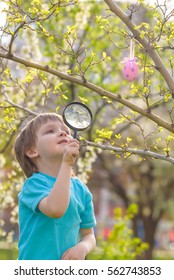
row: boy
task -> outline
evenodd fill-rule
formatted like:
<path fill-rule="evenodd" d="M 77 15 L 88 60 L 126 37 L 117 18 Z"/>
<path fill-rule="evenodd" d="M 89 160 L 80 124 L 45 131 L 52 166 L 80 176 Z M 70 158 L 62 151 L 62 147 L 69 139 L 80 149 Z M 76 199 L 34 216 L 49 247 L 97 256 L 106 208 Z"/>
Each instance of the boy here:
<path fill-rule="evenodd" d="M 18 196 L 19 200 L 19 228 L 20 232 L 19 245 L 19 260 L 83 260 L 90 251 L 94 249 L 96 243 L 93 230 L 95 224 L 95 220 L 92 201 L 92 196 L 87 187 L 77 178 L 71 177 L 72 171 L 72 167 L 79 153 L 79 142 L 71 137 L 69 128 L 64 123 L 60 115 L 52 113 L 45 113 L 39 115 L 30 121 L 17 137 L 14 147 L 15 156 L 27 177 L 22 189 Z"/>

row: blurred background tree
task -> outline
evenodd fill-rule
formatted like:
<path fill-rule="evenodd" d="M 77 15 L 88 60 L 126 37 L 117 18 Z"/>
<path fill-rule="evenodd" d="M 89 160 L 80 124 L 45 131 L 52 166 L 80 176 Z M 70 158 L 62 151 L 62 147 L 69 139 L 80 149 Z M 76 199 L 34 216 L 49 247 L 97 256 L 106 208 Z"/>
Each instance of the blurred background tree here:
<path fill-rule="evenodd" d="M 133 226 L 135 236 L 139 234 L 138 225 L 142 223 L 143 230 L 142 239 L 149 244 L 149 248 L 144 257 L 151 260 L 155 242 L 155 237 L 161 219 L 165 217 L 172 218 L 172 204 L 174 197 L 172 172 L 174 160 L 173 142 L 174 138 L 173 98 L 174 90 L 173 67 L 174 30 L 172 1 L 158 1 L 149 4 L 143 0 L 128 2 L 124 1 L 116 2 L 111 0 L 99 1 L 67 1 L 63 0 L 55 1 L 36 0 L 30 1 L 15 0 L 1 2 L 0 45 L 0 129 L 1 133 L 0 146 L 0 172 L 1 230 L 1 237 L 9 242 L 17 239 L 18 234 L 17 217 L 17 194 L 20 190 L 24 177 L 11 152 L 14 140 L 17 133 L 30 118 L 42 112 L 51 111 L 62 113 L 63 108 L 71 101 L 81 101 L 90 107 L 93 113 L 93 123 L 89 129 L 81 135 L 81 156 L 77 163 L 77 172 L 80 177 L 87 182 L 94 195 L 96 214 L 99 218 L 99 226 L 101 215 L 101 198 L 99 194 L 106 188 L 110 194 L 118 195 L 121 202 L 113 204 L 114 208 L 120 204 L 125 209 L 133 202 L 137 202 L 139 211 L 135 216 Z M 139 74 L 136 80 L 129 82 L 123 77 L 124 57 L 129 57 L 131 40 L 133 43 L 139 69 Z"/>

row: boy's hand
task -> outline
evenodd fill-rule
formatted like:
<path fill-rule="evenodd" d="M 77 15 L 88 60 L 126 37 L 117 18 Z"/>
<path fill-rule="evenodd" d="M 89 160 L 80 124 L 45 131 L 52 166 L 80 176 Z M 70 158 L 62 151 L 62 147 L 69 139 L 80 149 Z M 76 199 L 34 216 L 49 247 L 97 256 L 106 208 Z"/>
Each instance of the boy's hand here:
<path fill-rule="evenodd" d="M 63 161 L 67 163 L 69 165 L 73 165 L 79 153 L 79 144 L 78 140 L 74 139 L 70 139 L 68 143 L 65 146 L 64 154 L 63 157 Z"/>
<path fill-rule="evenodd" d="M 66 251 L 63 254 L 61 258 L 63 260 L 84 260 L 86 256 L 89 252 L 95 248 L 96 244 L 95 235 L 94 237 L 94 232 L 93 228 L 84 228 L 80 229 L 80 234 L 82 238 L 81 241 L 74 246 L 70 248 Z"/>
<path fill-rule="evenodd" d="M 63 260 L 84 260 L 86 256 L 87 251 L 85 247 L 82 243 L 78 243 L 77 245 L 71 248 L 64 252 L 64 253 L 61 258 Z"/>

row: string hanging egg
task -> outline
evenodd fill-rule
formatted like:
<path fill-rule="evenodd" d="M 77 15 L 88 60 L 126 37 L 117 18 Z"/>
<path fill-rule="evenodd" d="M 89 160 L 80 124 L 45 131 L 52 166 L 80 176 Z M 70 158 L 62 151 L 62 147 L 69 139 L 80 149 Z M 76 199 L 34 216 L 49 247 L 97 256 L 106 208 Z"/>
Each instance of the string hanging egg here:
<path fill-rule="evenodd" d="M 134 56 L 134 47 L 132 42 L 132 38 L 131 40 L 130 45 L 130 58 L 125 57 L 124 60 L 124 67 L 123 72 L 125 79 L 131 82 L 135 80 L 137 77 L 139 72 L 139 68 L 136 62 L 137 58 L 135 57 Z"/>

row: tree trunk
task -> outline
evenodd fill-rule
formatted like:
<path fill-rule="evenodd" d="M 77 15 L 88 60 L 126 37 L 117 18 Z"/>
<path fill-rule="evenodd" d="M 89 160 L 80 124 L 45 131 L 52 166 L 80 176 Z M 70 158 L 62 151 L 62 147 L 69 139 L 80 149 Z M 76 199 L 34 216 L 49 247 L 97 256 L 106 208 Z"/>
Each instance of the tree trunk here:
<path fill-rule="evenodd" d="M 149 244 L 149 248 L 145 253 L 145 259 L 150 260 L 153 258 L 153 250 L 155 243 L 155 234 L 158 222 L 159 221 L 151 219 L 151 216 L 147 217 L 142 217 L 143 222 L 144 226 L 145 238 L 145 240 L 143 240 Z"/>

